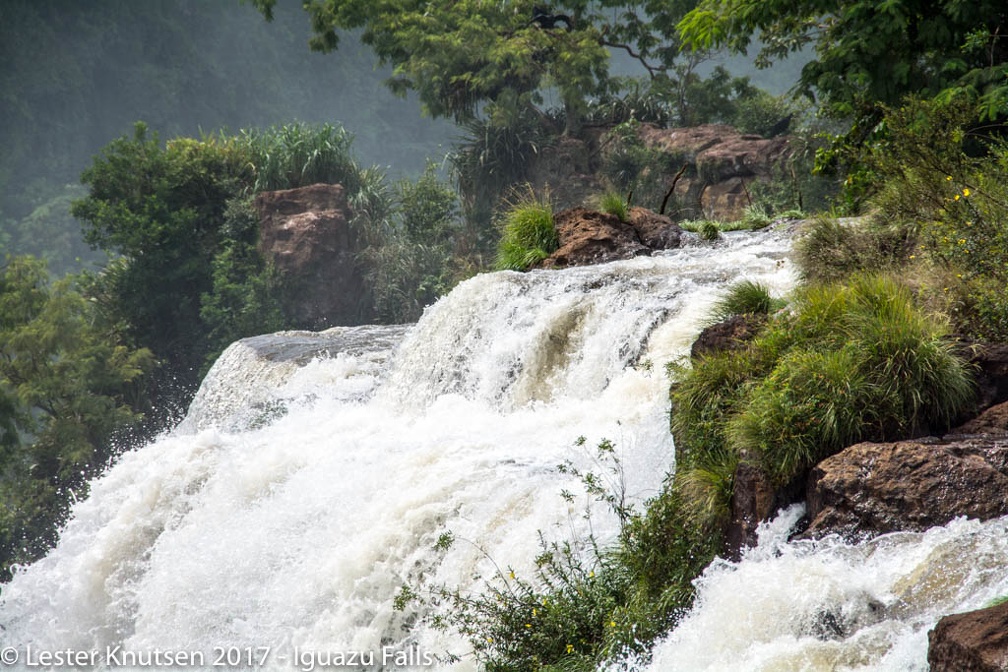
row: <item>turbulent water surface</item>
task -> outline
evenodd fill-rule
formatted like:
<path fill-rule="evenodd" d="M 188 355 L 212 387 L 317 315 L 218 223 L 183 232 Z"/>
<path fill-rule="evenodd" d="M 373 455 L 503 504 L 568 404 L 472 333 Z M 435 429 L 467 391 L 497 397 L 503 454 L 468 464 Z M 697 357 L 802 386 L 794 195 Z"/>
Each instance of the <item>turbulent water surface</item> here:
<path fill-rule="evenodd" d="M 4 586 L 0 614 L 3 665 L 26 668 L 34 655 L 92 655 L 90 669 L 148 668 L 171 654 L 177 666 L 288 669 L 324 668 L 351 657 L 388 669 L 427 663 L 448 651 L 463 655 L 455 669 L 474 668 L 463 641 L 427 629 L 417 613 L 394 610 L 394 599 L 404 585 L 442 585 L 474 590 L 501 567 L 527 572 L 538 550 L 539 535 L 560 541 L 586 535 L 585 496 L 566 502 L 560 491 L 579 492 L 577 479 L 556 469 L 564 461 L 595 470 L 591 447 L 605 437 L 615 443 L 626 476 L 619 486 L 636 502 L 654 494 L 673 464 L 663 363 L 684 355 L 714 300 L 735 279 L 756 279 L 781 294 L 793 283 L 787 234 L 731 234 L 718 247 L 691 246 L 659 256 L 563 271 L 483 274 L 460 285 L 413 326 L 343 328 L 317 334 L 287 333 L 247 339 L 230 347 L 207 377 L 185 421 L 173 433 L 122 457 L 76 508 L 57 548 Z M 700 602 L 683 624 L 656 648 L 651 670 L 908 669 L 922 662 L 924 632 L 942 610 L 978 603 L 1000 589 L 993 566 L 1005 558 L 1003 524 L 956 523 L 923 535 L 896 535 L 864 545 L 784 543 L 782 533 L 792 512 L 766 532 L 767 541 L 738 564 L 715 563 L 700 580 Z M 604 509 L 593 511 L 591 530 L 604 541 L 616 532 Z M 953 549 L 971 548 L 968 563 L 949 563 Z M 457 540 L 448 550 L 435 547 L 445 531 Z"/>

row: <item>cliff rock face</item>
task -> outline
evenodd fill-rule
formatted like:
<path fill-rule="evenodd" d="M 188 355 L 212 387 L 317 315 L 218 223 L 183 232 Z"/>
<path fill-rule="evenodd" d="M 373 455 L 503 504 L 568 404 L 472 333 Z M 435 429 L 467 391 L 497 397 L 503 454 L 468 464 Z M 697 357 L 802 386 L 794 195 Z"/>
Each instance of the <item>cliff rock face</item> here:
<path fill-rule="evenodd" d="M 641 124 L 638 135 L 646 147 L 659 150 L 672 158 L 672 163 L 692 165 L 694 169 L 676 185 L 675 195 L 681 204 L 694 210 L 693 216 L 711 216 L 726 220 L 736 220 L 741 218 L 746 207 L 750 204 L 751 188 L 754 183 L 772 180 L 789 155 L 789 137 L 779 136 L 767 139 L 754 135 L 744 135 L 729 125 L 711 124 L 681 129 L 663 129 L 647 124 Z"/>
<path fill-rule="evenodd" d="M 928 662 L 931 672 L 1003 672 L 1008 670 L 1008 602 L 997 606 L 943 617 L 929 634 Z"/>
<path fill-rule="evenodd" d="M 319 329 L 334 325 L 357 324 L 369 316 L 362 314 L 361 299 L 365 293 L 364 280 L 354 259 L 360 247 L 350 224 L 352 216 L 344 190 L 340 185 L 318 184 L 302 188 L 260 193 L 254 202 L 260 217 L 260 236 L 259 249 L 265 260 L 273 264 L 292 290 L 289 309 L 299 324 L 307 328 Z"/>
<path fill-rule="evenodd" d="M 596 264 L 650 254 L 656 250 L 675 248 L 679 246 L 682 230 L 668 218 L 637 206 L 631 209 L 627 223 L 615 216 L 579 207 L 558 212 L 555 218 L 560 247 L 539 265 L 544 268 L 560 268 L 568 266 Z"/>
<path fill-rule="evenodd" d="M 789 155 L 789 138 L 783 135 L 768 139 L 753 135 L 744 135 L 729 125 L 713 124 L 687 128 L 663 129 L 651 124 L 641 124 L 637 132 L 640 143 L 668 159 L 654 163 L 674 166 L 665 180 L 670 186 L 676 171 L 684 164 L 688 167 L 686 174 L 676 185 L 675 195 L 686 217 L 693 218 L 707 216 L 727 221 L 739 219 L 750 202 L 752 184 L 781 178 L 781 167 Z M 548 189 L 556 203 L 563 208 L 580 207 L 605 190 L 605 182 L 599 171 L 607 153 L 619 150 L 619 139 L 605 128 L 587 132 L 584 139 L 562 136 L 555 144 L 541 148 L 529 167 L 528 180 L 538 191 Z M 644 203 L 656 209 L 658 204 Z"/>

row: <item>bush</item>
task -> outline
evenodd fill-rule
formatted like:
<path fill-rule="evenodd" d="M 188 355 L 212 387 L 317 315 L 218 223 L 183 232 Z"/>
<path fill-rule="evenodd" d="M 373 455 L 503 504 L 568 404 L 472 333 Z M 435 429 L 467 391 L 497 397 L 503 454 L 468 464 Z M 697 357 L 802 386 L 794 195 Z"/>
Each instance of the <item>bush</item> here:
<path fill-rule="evenodd" d="M 538 197 L 530 190 L 510 207 L 503 216 L 503 226 L 502 237 L 498 247 L 497 268 L 501 270 L 525 270 L 536 263 L 546 258 L 559 247 L 559 241 L 554 221 L 552 208 L 548 196 Z"/>
<path fill-rule="evenodd" d="M 802 278 L 811 282 L 837 282 L 858 271 L 883 271 L 899 267 L 909 256 L 914 234 L 912 225 L 882 224 L 879 218 L 867 218 L 842 221 L 830 216 L 820 216 L 810 220 L 795 243 L 795 260 Z"/>
<path fill-rule="evenodd" d="M 736 315 L 768 315 L 772 312 L 783 307 L 785 302 L 770 295 L 768 288 L 760 283 L 748 280 L 744 280 L 732 285 L 728 290 L 715 304 L 712 310 L 711 317 L 711 322 L 720 322 Z"/>
<path fill-rule="evenodd" d="M 676 369 L 682 377 L 673 388 L 672 426 L 677 446 L 677 480 L 685 483 L 686 491 L 703 500 L 698 508 L 722 513 L 731 491 L 726 485 L 732 463 L 744 454 L 758 458 L 779 487 L 785 486 L 822 458 L 859 440 L 890 440 L 946 427 L 974 401 L 970 368 L 947 339 L 948 325 L 916 308 L 909 290 L 883 275 L 857 274 L 845 285 L 831 284 L 808 287 L 796 293 L 788 311 L 777 313 L 747 349 L 700 358 L 691 369 Z M 710 501 L 710 492 L 720 493 L 721 502 Z"/>

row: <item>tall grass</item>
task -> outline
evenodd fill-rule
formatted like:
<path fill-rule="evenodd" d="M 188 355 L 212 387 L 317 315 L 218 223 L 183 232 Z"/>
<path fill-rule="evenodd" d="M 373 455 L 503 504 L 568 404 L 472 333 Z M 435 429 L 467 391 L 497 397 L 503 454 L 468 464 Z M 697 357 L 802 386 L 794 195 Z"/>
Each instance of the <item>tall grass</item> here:
<path fill-rule="evenodd" d="M 265 191 L 294 188 L 319 183 L 339 183 L 352 195 L 361 188 L 361 170 L 354 160 L 350 148 L 354 137 L 341 126 L 295 123 L 270 128 L 265 130 L 242 130 L 241 139 L 250 152 L 254 176 L 253 191 L 257 193 Z"/>
<path fill-rule="evenodd" d="M 612 215 L 616 217 L 622 222 L 626 223 L 629 219 L 630 206 L 626 198 L 616 191 L 612 190 L 608 190 L 597 197 L 596 205 L 600 212 Z"/>
<path fill-rule="evenodd" d="M 527 192 L 519 196 L 504 214 L 502 221 L 502 237 L 499 244 L 496 267 L 500 270 L 525 270 L 547 257 L 560 246 L 555 225 L 552 208 L 548 195 L 537 196 L 530 188 Z"/>
<path fill-rule="evenodd" d="M 728 290 L 714 305 L 711 316 L 713 321 L 719 322 L 736 315 L 767 315 L 785 305 L 783 301 L 771 296 L 767 287 L 760 283 L 748 280 L 744 280 L 732 285 Z"/>
<path fill-rule="evenodd" d="M 674 387 L 672 425 L 685 483 L 694 482 L 690 492 L 702 499 L 712 490 L 695 488 L 698 479 L 725 481 L 726 452 L 756 457 L 780 487 L 788 484 L 819 460 L 856 441 L 898 439 L 946 427 L 973 402 L 972 371 L 950 341 L 947 324 L 917 307 L 909 290 L 888 276 L 857 273 L 845 285 L 831 284 L 806 287 L 793 295 L 789 310 L 775 315 L 761 334 L 743 351 L 711 355 L 678 372 L 682 378 Z M 699 507 L 716 513 L 727 501 L 715 505 L 705 501 Z M 715 482 L 722 497 L 730 496 L 730 490 Z"/>

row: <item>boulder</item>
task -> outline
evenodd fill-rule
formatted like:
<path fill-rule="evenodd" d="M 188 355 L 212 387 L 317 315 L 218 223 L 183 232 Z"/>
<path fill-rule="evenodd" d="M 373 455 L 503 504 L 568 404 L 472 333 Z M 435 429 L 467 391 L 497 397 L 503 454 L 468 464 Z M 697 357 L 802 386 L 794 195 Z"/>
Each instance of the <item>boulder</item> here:
<path fill-rule="evenodd" d="M 812 469 L 807 486 L 807 503 L 810 522 L 804 536 L 815 537 L 836 532 L 850 538 L 862 538 L 898 530 L 921 530 L 944 524 L 961 515 L 982 520 L 1008 515 L 1008 437 L 977 436 L 950 440 L 903 441 L 888 443 L 859 443 L 822 461 Z"/>
<path fill-rule="evenodd" d="M 654 212 L 648 209 L 635 206 L 630 209 L 628 222 L 635 231 L 640 242 L 652 250 L 676 249 L 680 246 L 683 230 L 668 217 Z"/>
<path fill-rule="evenodd" d="M 979 408 L 984 409 L 1001 402 L 1008 401 L 1008 344 L 977 343 L 971 346 L 971 361 L 976 366 L 978 383 L 979 399 Z"/>
<path fill-rule="evenodd" d="M 255 204 L 260 220 L 259 250 L 265 260 L 276 268 L 290 289 L 288 309 L 297 324 L 305 328 L 319 329 L 337 325 L 358 324 L 370 317 L 360 301 L 365 294 L 364 279 L 355 260 L 361 246 L 351 225 L 352 213 L 341 185 L 316 184 L 307 187 L 262 193 L 256 197 Z"/>
<path fill-rule="evenodd" d="M 734 315 L 720 322 L 705 327 L 691 346 L 691 357 L 695 359 L 702 356 L 715 353 L 740 349 L 749 341 L 755 337 L 768 319 L 765 315 L 748 314 L 750 315 Z"/>
<path fill-rule="evenodd" d="M 615 216 L 579 207 L 561 211 L 554 216 L 560 247 L 539 265 L 544 268 L 554 268 L 570 266 L 596 264 L 650 254 L 652 250 L 641 242 L 635 229 Z"/>
<path fill-rule="evenodd" d="M 744 460 L 736 467 L 731 503 L 731 517 L 725 535 L 726 553 L 730 560 L 738 560 L 744 548 L 754 546 L 757 541 L 757 529 L 760 522 L 770 519 L 782 504 L 770 478 L 759 466 Z"/>
<path fill-rule="evenodd" d="M 1008 602 L 999 605 L 965 613 L 946 616 L 941 619 L 933 630 L 928 633 L 929 645 L 927 658 L 931 672 L 1003 672 L 1008 670 Z"/>

